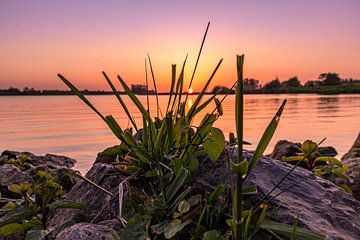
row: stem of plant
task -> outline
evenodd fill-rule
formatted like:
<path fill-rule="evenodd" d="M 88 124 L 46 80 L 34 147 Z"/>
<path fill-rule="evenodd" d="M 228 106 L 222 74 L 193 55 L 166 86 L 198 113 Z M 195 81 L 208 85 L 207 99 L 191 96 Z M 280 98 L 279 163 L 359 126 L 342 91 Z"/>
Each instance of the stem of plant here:
<path fill-rule="evenodd" d="M 235 106 L 236 118 L 236 124 L 238 147 L 238 164 L 243 160 L 243 143 L 242 145 L 243 139 L 243 69 L 244 55 L 238 56 L 237 57 L 237 68 L 238 78 L 236 90 L 236 102 Z M 236 187 L 235 191 L 235 195 L 233 203 L 234 225 L 234 238 L 238 240 L 242 239 L 243 232 L 242 229 L 242 186 L 243 182 L 241 173 L 237 173 Z"/>

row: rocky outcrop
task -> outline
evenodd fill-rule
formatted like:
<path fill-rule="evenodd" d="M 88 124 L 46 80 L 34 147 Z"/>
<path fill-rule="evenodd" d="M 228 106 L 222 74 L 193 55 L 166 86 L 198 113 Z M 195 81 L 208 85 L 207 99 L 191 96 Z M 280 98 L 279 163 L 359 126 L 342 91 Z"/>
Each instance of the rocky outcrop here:
<path fill-rule="evenodd" d="M 281 158 L 285 156 L 286 157 L 294 156 L 300 153 L 301 153 L 301 143 L 296 143 L 285 140 L 279 140 L 274 147 L 272 153 L 268 156 L 271 157 L 271 158 L 281 160 Z M 323 156 L 327 156 L 334 157 L 338 154 L 335 148 L 334 148 L 330 146 L 326 146 L 324 147 L 319 147 L 318 150 L 319 154 Z"/>
<path fill-rule="evenodd" d="M 75 184 L 77 180 L 75 173 L 77 172 L 71 169 L 77 161 L 73 159 L 63 156 L 59 156 L 51 154 L 47 154 L 44 156 L 38 156 L 28 152 L 19 152 L 6 150 L 1 155 L 2 162 L 0 162 L 0 192 L 3 197 L 14 198 L 20 197 L 18 195 L 8 191 L 8 186 L 11 184 L 17 184 L 22 182 L 31 183 L 35 182 L 33 179 L 39 170 L 50 172 L 61 185 L 66 192 L 70 190 Z M 28 165 L 22 165 L 22 163 L 16 163 L 20 158 Z M 13 160 L 16 162 L 11 162 Z"/>
<path fill-rule="evenodd" d="M 68 157 L 55 155 L 51 154 L 47 154 L 44 156 L 38 156 L 33 154 L 29 152 L 19 152 L 7 150 L 0 155 L 3 157 L 7 157 L 8 159 L 15 158 L 13 159 L 20 158 L 25 158 L 28 160 L 30 164 L 36 167 L 37 166 L 45 166 L 51 169 L 67 168 L 71 168 L 75 165 L 76 161 L 77 160 Z"/>
<path fill-rule="evenodd" d="M 87 223 L 79 223 L 67 228 L 59 234 L 56 238 L 58 240 L 110 240 L 114 240 L 113 234 L 110 229 L 106 226 L 99 225 Z"/>
<path fill-rule="evenodd" d="M 267 200 L 269 207 L 268 215 L 276 221 L 290 224 L 294 224 L 297 214 L 299 214 L 299 225 L 325 235 L 327 239 L 357 239 L 360 234 L 360 203 L 340 188 L 328 181 L 317 177 L 310 171 L 297 167 L 269 196 Z M 72 210 L 61 210 L 51 217 L 50 226 L 56 226 L 74 218 L 77 214 L 98 215 L 99 221 L 103 219 L 103 223 L 114 221 L 117 215 L 118 203 L 117 192 L 119 183 L 125 178 L 109 164 L 95 163 L 86 177 L 112 193 L 113 197 L 83 180 L 79 181 L 65 197 L 67 199 L 84 203 L 88 208 L 79 212 Z M 290 171 L 293 166 L 273 159 L 264 157 L 258 164 L 248 178 L 246 184 L 257 184 L 258 193 L 247 200 L 253 204 L 261 199 Z M 224 156 L 214 164 L 209 159 L 203 159 L 200 163 L 199 170 L 194 178 L 193 186 L 202 189 L 212 190 L 217 184 L 229 181 L 228 175 L 223 173 L 228 167 Z M 248 152 L 243 156 L 250 158 L 252 154 Z M 120 228 L 122 227 L 115 220 L 115 224 Z"/>
<path fill-rule="evenodd" d="M 342 158 L 342 162 L 347 166 L 349 170 L 345 173 L 351 178 L 350 185 L 351 188 L 353 192 L 353 196 L 358 200 L 360 201 L 360 132 L 357 138 L 352 146 L 348 151 Z"/>

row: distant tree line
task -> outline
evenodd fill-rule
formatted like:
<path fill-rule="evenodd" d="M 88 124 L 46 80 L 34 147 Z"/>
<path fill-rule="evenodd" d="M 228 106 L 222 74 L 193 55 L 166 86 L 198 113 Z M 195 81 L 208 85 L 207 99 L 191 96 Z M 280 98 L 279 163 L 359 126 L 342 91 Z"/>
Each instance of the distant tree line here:
<path fill-rule="evenodd" d="M 329 72 L 325 73 L 321 73 L 317 80 L 308 80 L 303 86 L 297 76 L 295 76 L 281 82 L 277 77 L 269 82 L 263 85 L 259 84 L 259 80 L 248 78 L 244 79 L 243 84 L 244 89 L 245 93 L 274 93 L 281 92 L 279 93 L 294 92 L 313 92 L 311 88 L 325 87 L 338 86 L 358 86 L 360 90 L 360 79 L 351 79 L 353 78 L 345 79 L 341 78 L 338 73 Z M 234 93 L 234 91 L 226 87 L 222 86 L 215 86 L 212 91 L 213 93 L 217 92 L 221 94 L 230 93 Z"/>
<path fill-rule="evenodd" d="M 325 73 L 321 73 L 316 80 L 308 80 L 303 86 L 297 76 L 292 77 L 286 80 L 280 81 L 277 77 L 273 80 L 263 85 L 260 84 L 259 80 L 252 78 L 247 78 L 243 80 L 243 85 L 245 93 L 360 93 L 360 79 L 356 79 L 350 78 L 346 79 L 342 79 L 338 73 L 330 72 Z M 8 89 L 0 89 L 0 95 L 72 95 L 73 93 L 69 90 L 37 90 L 33 88 L 26 87 L 21 90 L 10 86 Z M 138 84 L 131 85 L 131 90 L 136 94 L 142 95 L 149 94 L 151 95 L 155 93 L 154 90 L 147 90 L 146 85 Z M 210 93 L 229 94 L 234 94 L 236 91 L 225 86 L 215 86 Z M 112 94 L 112 91 L 94 90 L 88 90 L 86 89 L 81 92 L 87 95 L 105 95 Z M 165 92 L 160 93 L 161 94 L 169 94 Z M 124 94 L 124 92 L 119 92 L 120 94 Z"/>

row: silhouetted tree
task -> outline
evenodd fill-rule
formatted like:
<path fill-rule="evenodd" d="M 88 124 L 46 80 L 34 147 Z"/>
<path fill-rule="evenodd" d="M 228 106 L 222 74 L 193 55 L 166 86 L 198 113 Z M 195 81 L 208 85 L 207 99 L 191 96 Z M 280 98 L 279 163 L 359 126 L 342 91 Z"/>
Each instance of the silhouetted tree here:
<path fill-rule="evenodd" d="M 283 87 L 300 87 L 301 85 L 301 84 L 297 76 L 295 76 L 287 80 L 282 82 L 281 85 Z"/>
<path fill-rule="evenodd" d="M 326 86 L 330 86 L 341 85 L 341 78 L 340 78 L 338 73 L 335 73 L 329 72 L 327 73 L 321 73 L 318 78 L 321 80 L 322 80 L 322 84 Z"/>
<path fill-rule="evenodd" d="M 243 84 L 245 92 L 246 91 L 253 91 L 259 88 L 259 80 L 258 80 L 251 78 L 247 78 L 243 80 Z"/>
<path fill-rule="evenodd" d="M 218 86 L 218 85 L 214 87 L 212 91 L 212 93 L 226 94 L 228 93 L 230 89 L 224 86 Z M 231 94 L 235 92 L 236 91 L 232 90 L 230 92 Z"/>
<path fill-rule="evenodd" d="M 263 88 L 267 90 L 270 89 L 278 88 L 281 87 L 281 84 L 278 78 L 276 78 L 276 79 L 269 82 L 265 84 Z"/>

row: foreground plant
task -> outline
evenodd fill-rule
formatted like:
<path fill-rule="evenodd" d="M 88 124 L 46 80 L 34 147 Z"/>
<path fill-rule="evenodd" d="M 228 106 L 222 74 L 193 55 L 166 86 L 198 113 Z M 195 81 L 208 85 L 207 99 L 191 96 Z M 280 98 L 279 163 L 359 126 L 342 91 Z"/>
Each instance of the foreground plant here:
<path fill-rule="evenodd" d="M 310 140 L 307 140 L 302 143 L 301 148 L 301 154 L 296 156 L 286 157 L 282 157 L 282 161 L 297 165 L 312 171 L 316 175 L 332 182 L 342 188 L 347 192 L 352 193 L 351 188 L 346 183 L 351 179 L 343 173 L 349 169 L 342 164 L 339 160 L 334 157 L 327 156 L 323 156 L 319 153 L 318 148 L 319 144 L 316 143 Z"/>
<path fill-rule="evenodd" d="M 71 208 L 82 209 L 85 207 L 80 203 L 61 201 L 60 198 L 64 193 L 62 186 L 50 172 L 38 171 L 29 163 L 25 157 L 21 157 L 16 159 L 9 159 L 3 158 L 0 162 L 7 164 L 13 164 L 23 170 L 28 170 L 37 171 L 34 175 L 34 183 L 26 183 L 12 184 L 8 186 L 8 190 L 15 196 L 12 198 L 1 198 L 2 200 L 6 200 L 6 204 L 0 209 L 0 236 L 6 236 L 18 233 L 23 233 L 26 239 L 36 239 L 34 240 L 46 239 L 47 237 L 54 229 L 47 226 L 48 216 L 55 210 L 61 208 Z"/>
<path fill-rule="evenodd" d="M 58 74 L 59 78 L 106 123 L 120 142 L 117 148 L 117 161 L 113 166 L 128 177 L 119 185 L 119 220 L 124 226 L 124 230 L 120 239 L 126 240 L 139 239 L 204 239 L 208 240 L 217 239 L 247 239 L 265 232 L 267 236 L 271 232 L 286 236 L 301 237 L 305 239 L 319 239 L 319 235 L 293 227 L 264 221 L 266 212 L 266 204 L 261 204 L 250 209 L 243 209 L 243 199 L 245 194 L 256 193 L 256 186 L 243 186 L 246 178 L 259 161 L 275 130 L 285 104 L 284 102 L 266 130 L 253 156 L 250 160 L 243 159 L 243 105 L 242 75 L 243 71 L 243 56 L 238 56 L 238 80 L 229 91 L 237 84 L 236 107 L 236 116 L 238 155 L 238 161 L 233 163 L 229 156 L 229 162 L 233 171 L 236 175 L 236 188 L 230 187 L 221 183 L 212 190 L 200 189 L 193 185 L 195 174 L 201 162 L 207 156 L 214 162 L 218 161 L 225 147 L 225 138 L 223 133 L 220 129 L 213 127 L 214 122 L 223 114 L 221 105 L 227 94 L 218 100 L 216 92 L 203 102 L 203 98 L 214 76 L 223 61 L 219 61 L 190 108 L 186 109 L 187 95 L 184 96 L 184 71 L 186 63 L 186 58 L 177 78 L 176 75 L 176 65 L 172 65 L 172 79 L 166 109 L 163 115 L 157 100 L 156 118 L 151 116 L 149 106 L 149 93 L 145 105 L 140 101 L 121 77 L 117 76 L 119 82 L 125 91 L 126 95 L 133 103 L 142 115 L 142 128 L 140 128 L 113 83 L 104 71 L 103 76 L 111 88 L 132 125 L 131 128 L 123 129 L 112 115 L 105 116 L 88 100 L 84 94 L 62 75 Z M 214 110 L 204 116 L 199 126 L 194 126 L 193 122 L 198 113 L 205 109 L 211 103 L 215 104 Z M 157 99 L 156 83 L 149 55 L 145 63 L 146 85 L 148 90 L 148 63 Z M 200 49 L 188 89 L 191 87 L 208 29 L 208 24 Z M 231 135 L 230 141 L 232 145 L 236 144 L 235 136 Z M 233 209 L 232 214 L 228 211 L 231 205 Z M 123 200 L 125 193 L 127 198 Z"/>

